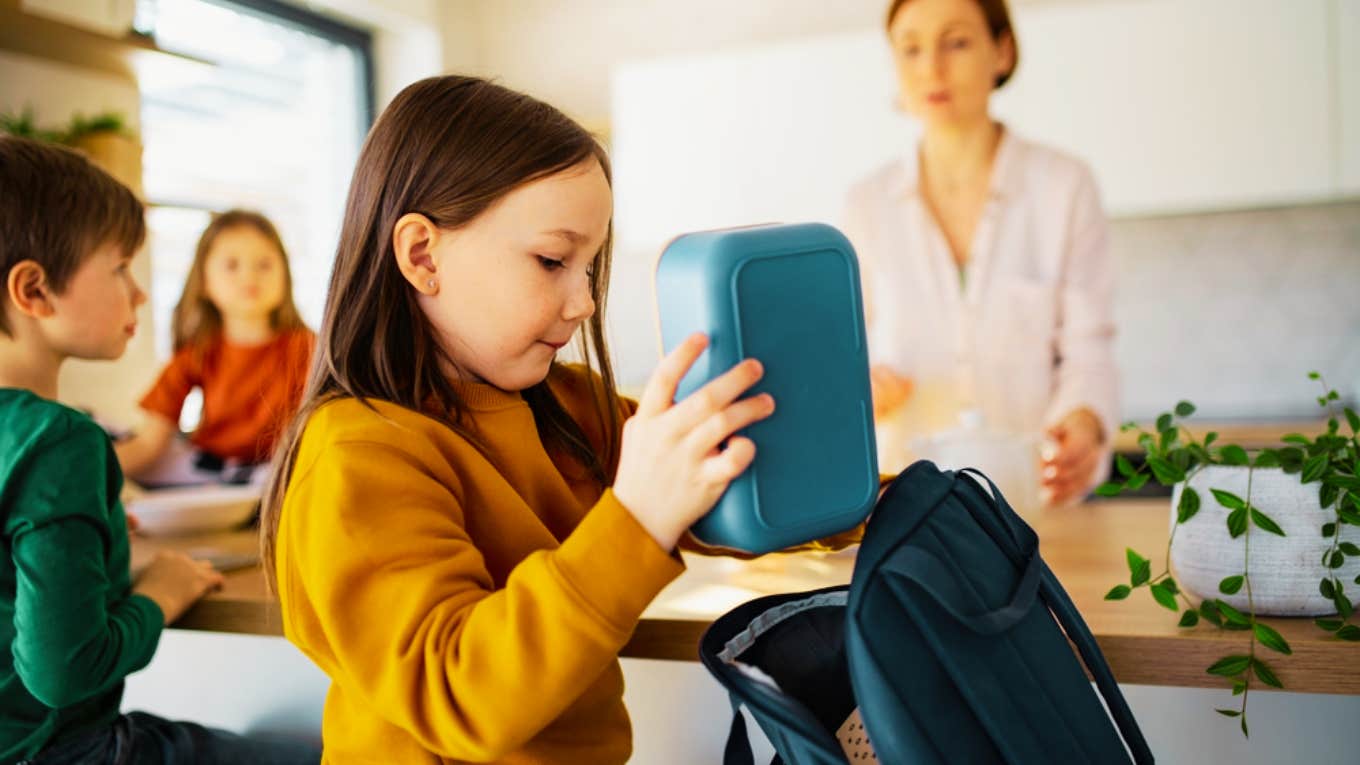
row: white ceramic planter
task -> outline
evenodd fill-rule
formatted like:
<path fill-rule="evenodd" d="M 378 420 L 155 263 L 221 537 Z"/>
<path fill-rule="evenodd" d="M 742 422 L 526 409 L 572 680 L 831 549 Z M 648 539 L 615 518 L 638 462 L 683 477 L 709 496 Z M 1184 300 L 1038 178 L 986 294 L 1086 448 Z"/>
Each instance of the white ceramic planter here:
<path fill-rule="evenodd" d="M 1320 535 L 1323 523 L 1336 520 L 1334 510 L 1322 510 L 1319 505 L 1319 483 L 1300 484 L 1298 474 L 1290 475 L 1277 468 L 1257 468 L 1252 471 L 1250 501 L 1285 530 L 1285 538 L 1250 526 L 1250 574 L 1255 612 L 1264 615 L 1291 616 L 1315 616 L 1335 613 L 1335 606 L 1319 592 L 1319 583 L 1327 570 L 1320 560 L 1333 541 Z M 1247 499 L 1248 468 L 1213 465 L 1194 473 L 1189 482 L 1201 498 L 1201 509 L 1193 518 L 1175 528 L 1176 511 L 1184 484 L 1177 484 L 1172 498 L 1171 523 L 1176 532 L 1171 544 L 1170 563 L 1179 585 L 1199 599 L 1220 598 L 1241 611 L 1247 608 L 1246 587 L 1234 595 L 1223 595 L 1217 587 L 1223 578 L 1244 573 L 1244 537 L 1230 538 L 1225 521 L 1230 511 L 1218 504 L 1210 490 L 1216 488 Z M 1352 601 L 1360 603 L 1360 587 L 1353 582 L 1360 573 L 1360 559 L 1348 557 L 1344 566 L 1335 572 Z M 1360 528 L 1340 525 L 1341 540 L 1360 544 Z"/>

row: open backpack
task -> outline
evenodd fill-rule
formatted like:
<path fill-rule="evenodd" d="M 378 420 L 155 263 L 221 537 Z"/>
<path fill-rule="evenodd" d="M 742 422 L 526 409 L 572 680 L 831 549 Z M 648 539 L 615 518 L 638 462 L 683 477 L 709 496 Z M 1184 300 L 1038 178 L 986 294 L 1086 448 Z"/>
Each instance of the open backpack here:
<path fill-rule="evenodd" d="M 1039 555 L 1037 534 L 1011 509 L 992 482 L 974 471 L 942 471 L 930 462 L 917 462 L 901 474 L 885 492 L 869 521 L 850 585 L 760 598 L 735 608 L 715 621 L 701 640 L 701 661 L 730 693 L 734 715 L 725 754 L 725 765 L 754 765 L 740 707 L 746 706 L 769 738 L 784 765 L 842 765 L 853 762 L 925 765 L 967 763 L 1152 763 L 1150 751 L 1094 639 L 1069 597 Z"/>

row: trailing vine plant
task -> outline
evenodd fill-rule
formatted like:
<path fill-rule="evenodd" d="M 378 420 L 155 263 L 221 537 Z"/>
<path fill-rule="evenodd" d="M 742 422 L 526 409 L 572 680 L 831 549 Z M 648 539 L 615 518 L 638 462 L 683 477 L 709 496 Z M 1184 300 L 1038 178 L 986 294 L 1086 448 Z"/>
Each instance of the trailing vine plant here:
<path fill-rule="evenodd" d="M 1192 403 L 1183 401 L 1157 418 L 1154 433 L 1142 429 L 1135 423 L 1124 424 L 1122 431 L 1138 431 L 1137 442 L 1147 456 L 1143 465 L 1136 467 L 1122 455 L 1115 460 L 1120 479 L 1099 486 L 1097 495 L 1114 496 L 1143 487 L 1151 479 L 1168 488 L 1183 483 L 1176 508 L 1176 521 L 1167 540 L 1166 563 L 1154 576 L 1150 561 L 1131 548 L 1125 550 L 1130 576 L 1128 584 L 1115 585 L 1104 598 L 1122 601 L 1138 588 L 1146 587 L 1154 601 L 1179 615 L 1179 627 L 1194 628 L 1203 620 L 1220 629 L 1247 633 L 1246 652 L 1220 657 L 1205 672 L 1227 679 L 1235 696 L 1241 696 L 1241 707 L 1216 709 L 1222 715 L 1238 719 L 1243 735 L 1248 737 L 1247 700 L 1254 681 L 1276 688 L 1284 688 L 1271 665 L 1258 652 L 1258 646 L 1288 656 L 1293 650 L 1277 630 L 1255 618 L 1250 557 L 1252 531 L 1286 536 L 1279 524 L 1251 501 L 1252 474 L 1256 468 L 1279 468 L 1288 474 L 1297 474 L 1302 484 L 1319 483 L 1320 533 L 1332 541 L 1321 561 L 1326 573 L 1319 583 L 1319 592 L 1336 606 L 1336 617 L 1315 619 L 1316 626 L 1345 641 L 1360 641 L 1360 626 L 1351 623 L 1355 608 L 1338 573 L 1348 557 L 1360 557 L 1360 547 L 1341 540 L 1340 529 L 1346 525 L 1360 527 L 1360 416 L 1350 407 L 1342 410 L 1351 434 L 1344 437 L 1336 408 L 1339 396 L 1318 372 L 1310 372 L 1309 378 L 1318 382 L 1323 393 L 1316 400 L 1328 417 L 1326 432 L 1314 438 L 1292 432 L 1281 439 L 1284 447 L 1251 452 L 1235 444 L 1217 444 L 1218 434 L 1211 431 L 1198 441 L 1182 422 L 1196 411 Z M 1170 571 L 1170 552 L 1177 528 L 1200 512 L 1204 501 L 1188 481 L 1208 464 L 1247 467 L 1247 497 L 1240 497 L 1228 491 L 1210 489 L 1214 502 L 1228 512 L 1224 522 L 1231 539 L 1242 538 L 1245 570 L 1220 581 L 1219 593 L 1232 596 L 1245 589 L 1247 608 L 1244 613 L 1218 597 L 1195 604 L 1177 585 Z M 1360 575 L 1351 583 L 1360 586 Z"/>

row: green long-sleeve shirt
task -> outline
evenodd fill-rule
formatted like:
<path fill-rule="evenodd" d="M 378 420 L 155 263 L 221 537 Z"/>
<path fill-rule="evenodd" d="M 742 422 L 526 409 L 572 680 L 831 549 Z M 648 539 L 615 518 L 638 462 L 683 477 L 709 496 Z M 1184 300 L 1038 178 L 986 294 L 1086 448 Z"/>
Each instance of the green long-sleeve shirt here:
<path fill-rule="evenodd" d="M 124 677 L 149 663 L 163 627 L 163 614 L 151 599 L 131 593 L 126 515 L 119 499 L 123 478 L 111 445 L 103 430 L 84 414 L 24 390 L 0 388 L 0 539 L 5 547 L 0 559 L 0 763 L 31 756 L 57 737 L 112 722 L 119 712 Z"/>

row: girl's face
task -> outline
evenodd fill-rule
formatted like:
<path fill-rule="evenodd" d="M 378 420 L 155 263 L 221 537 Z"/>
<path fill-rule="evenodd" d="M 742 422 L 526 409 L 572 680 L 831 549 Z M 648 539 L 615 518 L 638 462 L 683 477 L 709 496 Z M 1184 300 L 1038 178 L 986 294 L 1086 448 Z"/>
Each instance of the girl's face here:
<path fill-rule="evenodd" d="M 996 41 L 989 30 L 983 10 L 976 0 L 911 0 L 898 10 L 888 29 L 897 71 L 902 104 L 929 127 L 960 125 L 987 119 L 989 99 L 998 76 L 1010 70 L 1013 65 L 1013 46 L 1008 36 Z"/>
<path fill-rule="evenodd" d="M 419 303 L 456 367 L 453 374 L 511 391 L 525 389 L 544 380 L 557 353 L 596 311 L 589 284 L 595 260 L 607 236 L 612 215 L 612 191 L 600 164 L 593 158 L 573 168 L 529 183 L 507 194 L 467 225 L 455 230 L 437 230 L 428 247 L 428 262 L 434 272 L 423 276 L 427 283 L 418 285 Z M 428 279 L 436 279 L 437 289 L 428 290 Z"/>
<path fill-rule="evenodd" d="M 229 227 L 219 232 L 210 246 L 204 265 L 205 290 L 208 298 L 226 318 L 245 320 L 267 319 L 285 300 L 286 286 L 284 256 L 270 239 L 252 226 L 243 225 Z"/>

